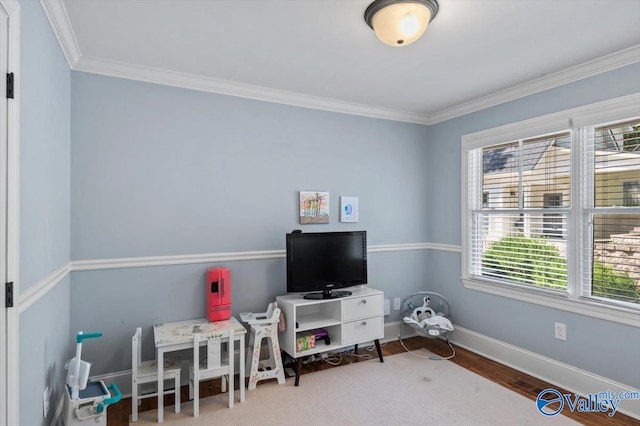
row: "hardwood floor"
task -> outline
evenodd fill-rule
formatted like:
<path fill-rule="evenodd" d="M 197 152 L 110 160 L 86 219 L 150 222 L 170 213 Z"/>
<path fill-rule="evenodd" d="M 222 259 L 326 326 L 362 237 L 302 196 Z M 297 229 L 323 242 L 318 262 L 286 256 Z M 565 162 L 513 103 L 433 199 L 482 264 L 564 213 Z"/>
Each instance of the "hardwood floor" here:
<path fill-rule="evenodd" d="M 534 401 L 542 390 L 549 388 L 553 388 L 563 393 L 572 393 L 548 383 L 459 347 L 455 347 L 456 355 L 451 361 L 467 369 L 526 397 Z M 610 425 L 615 426 L 640 426 L 640 421 L 618 412 L 611 418 L 605 413 L 585 413 L 573 412 L 568 409 L 563 409 L 562 414 L 585 425 L 592 426 Z M 402 340 L 408 350 L 416 350 L 425 348 L 443 357 L 450 355 L 451 350 L 444 341 L 437 339 L 428 339 L 424 337 L 414 337 Z M 107 422 L 108 426 L 121 426 L 128 425 L 131 412 L 131 399 L 127 398 L 114 405 L 108 407 Z M 406 352 L 399 340 L 385 343 L 382 347 L 384 357 Z M 204 397 L 220 393 L 219 379 L 201 384 L 200 395 Z M 302 374 L 337 367 L 323 361 L 319 361 L 302 365 Z M 157 405 L 154 397 L 143 401 L 139 411 L 144 411 L 156 409 Z M 364 360 L 353 356 L 343 356 L 339 365 L 343 365 Z M 370 355 L 373 359 L 377 359 L 377 352 L 360 347 L 358 353 L 362 355 Z M 174 399 L 172 395 L 165 397 L 165 407 L 174 404 Z M 182 401 L 186 402 L 188 398 L 188 390 L 186 386 L 182 390 Z M 300 380 L 300 386 L 304 385 L 304 376 Z"/>

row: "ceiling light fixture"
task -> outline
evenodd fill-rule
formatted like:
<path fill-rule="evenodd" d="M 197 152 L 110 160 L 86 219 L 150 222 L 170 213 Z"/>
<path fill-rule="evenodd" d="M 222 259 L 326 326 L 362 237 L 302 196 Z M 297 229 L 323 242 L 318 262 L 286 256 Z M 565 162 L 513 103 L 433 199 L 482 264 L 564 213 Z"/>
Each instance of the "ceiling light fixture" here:
<path fill-rule="evenodd" d="M 422 36 L 428 25 L 438 12 L 439 7 L 436 0 L 375 0 L 365 11 L 364 18 L 368 26 L 372 28 L 375 32 L 377 37 L 384 43 L 391 46 L 404 46 L 412 43 Z"/>

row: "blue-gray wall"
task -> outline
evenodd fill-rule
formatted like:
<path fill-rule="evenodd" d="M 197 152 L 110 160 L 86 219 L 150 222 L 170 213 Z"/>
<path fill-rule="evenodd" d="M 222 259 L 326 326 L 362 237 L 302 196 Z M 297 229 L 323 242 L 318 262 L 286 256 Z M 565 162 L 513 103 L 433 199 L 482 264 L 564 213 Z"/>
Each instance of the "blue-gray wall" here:
<path fill-rule="evenodd" d="M 39 2 L 21 1 L 21 77 L 20 174 L 20 272 L 20 294 L 56 270 L 68 264 L 70 253 L 70 70 Z M 54 410 L 51 410 L 47 419 L 43 418 L 42 395 L 46 386 L 52 386 L 52 408 L 62 395 L 64 375 L 64 363 L 73 349 L 73 344 L 70 338 L 70 280 L 68 276 L 52 290 L 21 314 L 19 320 L 20 344 L 19 348 L 20 424 L 29 425 L 50 424 Z"/>
<path fill-rule="evenodd" d="M 22 24 L 21 33 L 21 64 L 20 189 L 20 292 L 24 291 L 55 270 L 63 266 L 69 261 L 70 249 L 70 146 L 70 70 L 40 4 L 33 1 L 21 1 Z"/>
<path fill-rule="evenodd" d="M 72 72 L 71 223 L 71 251 L 73 260 L 192 254 L 284 249 L 285 234 L 294 229 L 313 231 L 366 229 L 369 245 L 424 242 L 427 237 L 426 209 L 429 204 L 426 195 L 428 145 L 424 126 L 314 110 L 83 73 Z M 130 369 L 129 341 L 136 327 L 143 326 L 147 336 L 153 323 L 205 316 L 204 275 L 210 264 L 189 265 L 78 272 L 72 274 L 71 330 L 101 329 L 105 337 L 86 346 L 84 354 L 94 363 L 92 374 Z M 260 311 L 278 295 L 286 292 L 284 259 L 226 262 L 232 273 L 233 312 Z M 427 252 L 421 251 L 371 253 L 369 284 L 386 292 L 388 297 L 400 297 L 425 285 Z M 299 225 L 298 190 L 330 191 L 330 225 Z M 359 196 L 360 222 L 355 224 L 339 224 L 339 195 Z M 144 339 L 144 353 L 152 356 L 152 341 Z"/>
<path fill-rule="evenodd" d="M 277 249 L 284 248 L 284 233 L 300 227 L 298 219 L 298 190 L 322 190 L 331 192 L 331 224 L 304 226 L 307 231 L 342 229 L 368 229 L 369 244 L 422 242 L 426 237 L 425 209 L 427 205 L 425 189 L 426 126 L 379 120 L 257 101 L 77 72 L 72 72 L 72 221 L 71 255 L 73 260 Z M 360 196 L 360 222 L 356 224 L 339 224 L 339 195 Z"/>
<path fill-rule="evenodd" d="M 447 296 L 455 310 L 454 321 L 460 326 L 528 350 L 638 388 L 640 384 L 640 329 L 467 289 L 461 284 L 461 257 L 460 253 L 430 251 L 429 283 L 431 287 Z M 426 191 L 429 196 L 428 227 L 429 242 L 460 245 L 461 207 L 461 136 L 470 133 L 518 121 L 637 92 L 640 88 L 640 63 L 626 67 L 431 126 L 428 130 L 429 154 L 425 161 L 429 176 Z M 553 329 L 555 321 L 567 324 L 567 342 L 554 339 Z"/>
<path fill-rule="evenodd" d="M 330 113 L 82 73 L 72 72 L 72 225 L 71 251 L 73 260 L 283 249 L 285 232 L 298 228 L 309 230 L 367 229 L 370 245 L 421 242 L 460 245 L 460 139 L 463 134 L 631 93 L 638 89 L 640 65 L 633 65 L 429 127 Z M 640 333 L 635 328 L 464 289 L 460 281 L 460 253 L 416 250 L 370 254 L 370 285 L 384 291 L 387 298 L 401 297 L 423 288 L 446 294 L 456 311 L 455 320 L 460 326 L 639 388 Z M 144 355 L 153 356 L 150 327 L 157 322 L 204 316 L 203 281 L 208 264 L 185 265 L 76 272 L 72 275 L 71 329 L 102 329 L 106 336 L 85 349 L 97 373 L 129 369 L 128 341 L 136 325 L 145 327 Z M 233 275 L 233 312 L 260 310 L 277 295 L 285 292 L 284 259 L 226 262 Z M 297 192 L 306 189 L 331 191 L 331 225 L 298 225 Z M 361 215 L 359 224 L 338 223 L 339 194 L 360 196 Z M 569 340 L 560 343 L 551 332 L 554 320 L 567 323 Z M 396 312 L 386 321 L 399 320 Z"/>

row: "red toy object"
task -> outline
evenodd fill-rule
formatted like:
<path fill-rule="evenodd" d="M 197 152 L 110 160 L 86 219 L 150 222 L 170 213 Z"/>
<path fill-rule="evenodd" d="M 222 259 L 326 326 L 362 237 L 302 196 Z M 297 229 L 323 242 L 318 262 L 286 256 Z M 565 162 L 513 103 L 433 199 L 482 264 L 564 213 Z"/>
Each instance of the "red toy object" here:
<path fill-rule="evenodd" d="M 212 322 L 226 320 L 230 318 L 231 314 L 231 299 L 230 276 L 230 271 L 226 268 L 219 267 L 209 269 L 207 273 L 206 292 L 207 290 L 207 313 L 208 319 Z"/>

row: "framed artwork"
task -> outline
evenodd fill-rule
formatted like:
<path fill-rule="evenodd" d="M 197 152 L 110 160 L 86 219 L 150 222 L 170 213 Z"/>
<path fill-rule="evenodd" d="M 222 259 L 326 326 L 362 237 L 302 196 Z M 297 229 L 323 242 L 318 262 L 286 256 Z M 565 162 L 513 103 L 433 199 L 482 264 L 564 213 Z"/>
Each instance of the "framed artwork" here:
<path fill-rule="evenodd" d="M 300 224 L 329 224 L 329 192 L 311 191 L 300 191 Z"/>
<path fill-rule="evenodd" d="M 340 196 L 340 209 L 341 213 L 340 220 L 342 222 L 358 222 L 358 197 L 346 196 Z"/>

